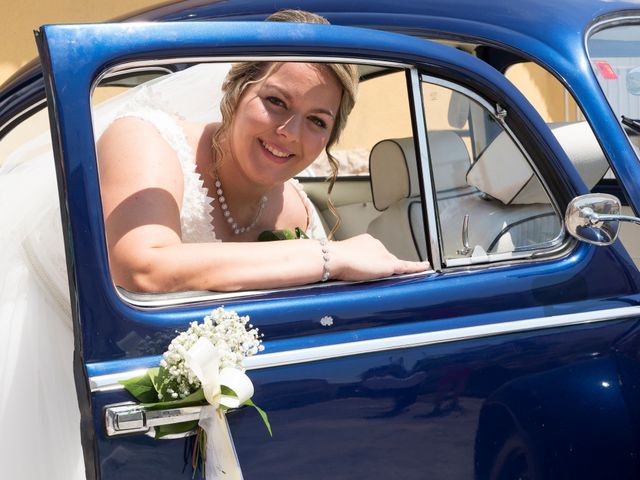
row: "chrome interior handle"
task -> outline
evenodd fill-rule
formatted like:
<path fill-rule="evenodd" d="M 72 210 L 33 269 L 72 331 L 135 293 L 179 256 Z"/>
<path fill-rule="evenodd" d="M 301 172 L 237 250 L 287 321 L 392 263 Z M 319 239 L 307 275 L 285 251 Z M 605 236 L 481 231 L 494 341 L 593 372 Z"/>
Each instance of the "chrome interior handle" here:
<path fill-rule="evenodd" d="M 462 230 L 462 242 L 463 248 L 456 252 L 460 255 L 469 255 L 473 249 L 470 248 L 468 236 L 469 236 L 469 214 L 465 214 L 463 221 Z"/>
<path fill-rule="evenodd" d="M 199 420 L 202 406 L 194 406 L 160 410 L 147 410 L 143 405 L 133 402 L 126 402 L 106 406 L 104 411 L 105 413 L 105 425 L 107 436 L 110 437 L 127 434 L 138 433 L 148 433 L 153 427 Z"/>

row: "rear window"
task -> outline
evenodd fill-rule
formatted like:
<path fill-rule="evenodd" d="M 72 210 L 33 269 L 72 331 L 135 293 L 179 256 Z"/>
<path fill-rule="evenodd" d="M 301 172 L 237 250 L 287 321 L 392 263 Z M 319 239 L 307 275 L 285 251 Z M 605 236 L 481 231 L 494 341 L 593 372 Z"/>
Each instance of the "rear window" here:
<path fill-rule="evenodd" d="M 635 18 L 634 23 L 616 24 L 610 24 L 592 34 L 587 41 L 588 53 L 592 67 L 604 93 L 613 111 L 624 126 L 629 137 L 636 148 L 640 150 L 640 20 Z"/>

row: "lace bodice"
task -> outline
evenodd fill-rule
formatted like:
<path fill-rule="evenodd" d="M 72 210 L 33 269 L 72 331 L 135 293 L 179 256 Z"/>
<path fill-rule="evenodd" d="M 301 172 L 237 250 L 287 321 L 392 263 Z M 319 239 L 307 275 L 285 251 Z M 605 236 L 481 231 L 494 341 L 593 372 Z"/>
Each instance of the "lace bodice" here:
<path fill-rule="evenodd" d="M 181 229 L 182 241 L 186 243 L 199 243 L 220 241 L 215 236 L 212 224 L 212 199 L 208 194 L 208 190 L 204 187 L 202 179 L 196 170 L 194 154 L 183 130 L 176 121 L 175 117 L 163 111 L 147 107 L 141 106 L 125 112 L 117 117 L 133 116 L 146 121 L 154 126 L 163 138 L 176 153 L 181 166 L 183 177 L 183 191 L 182 206 L 180 212 Z"/>
<path fill-rule="evenodd" d="M 129 108 L 115 118 L 129 117 L 133 116 L 146 121 L 154 126 L 165 140 L 176 153 L 183 173 L 183 196 L 180 214 L 182 241 L 186 243 L 197 243 L 216 242 L 220 240 L 216 237 L 212 222 L 212 216 L 213 212 L 212 199 L 199 174 L 196 170 L 195 156 L 193 150 L 189 144 L 183 129 L 176 121 L 176 117 L 160 110 L 142 105 L 133 108 Z M 322 223 L 316 210 L 297 180 L 290 180 L 299 193 L 308 215 L 309 220 L 306 233 L 311 238 L 325 238 L 326 236 Z"/>

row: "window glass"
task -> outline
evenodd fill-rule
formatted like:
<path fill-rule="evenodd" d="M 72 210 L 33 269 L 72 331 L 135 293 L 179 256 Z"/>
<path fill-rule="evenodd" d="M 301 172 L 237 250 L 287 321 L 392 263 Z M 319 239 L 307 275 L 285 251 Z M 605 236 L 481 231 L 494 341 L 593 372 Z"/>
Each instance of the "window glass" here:
<path fill-rule="evenodd" d="M 631 141 L 636 147 L 640 147 L 640 24 L 625 24 L 599 30 L 588 38 L 587 45 L 592 67 L 612 109 L 625 128 Z"/>
<path fill-rule="evenodd" d="M 429 148 L 441 235 L 441 251 L 447 265 L 453 265 L 530 255 L 532 251 L 548 248 L 560 242 L 563 224 L 546 191 L 532 167 L 527 156 L 489 107 L 462 91 L 453 90 L 449 85 L 423 82 L 423 95 Z"/>
<path fill-rule="evenodd" d="M 523 62 L 510 67 L 506 72 L 506 76 L 525 96 L 548 124 L 588 188 L 597 192 L 602 179 L 609 186 L 616 186 L 617 182 L 602 148 L 580 109 L 564 86 L 548 71 L 532 62 Z M 628 26 L 624 28 L 618 27 L 601 31 L 590 37 L 588 45 L 594 72 L 612 107 L 621 120 L 623 115 L 632 118 L 638 118 L 640 96 L 628 94 L 626 99 L 622 96 L 628 91 L 629 77 L 633 80 L 633 68 L 639 65 L 638 56 L 627 56 L 633 47 L 639 43 L 632 38 L 640 38 L 639 26 Z M 619 237 L 637 266 L 640 266 L 640 244 L 632 224 L 622 224 Z M 640 134 L 627 125 L 626 131 L 633 145 L 640 146 Z M 629 206 L 623 206 L 623 214 L 634 215 Z M 622 191 L 618 190 L 616 195 L 624 201 Z"/>
<path fill-rule="evenodd" d="M 522 93 L 547 123 L 570 122 L 583 121 L 584 117 L 570 94 L 556 78 L 544 68 L 532 62 L 522 62 L 509 67 L 505 73 L 506 78 L 512 82 Z"/>

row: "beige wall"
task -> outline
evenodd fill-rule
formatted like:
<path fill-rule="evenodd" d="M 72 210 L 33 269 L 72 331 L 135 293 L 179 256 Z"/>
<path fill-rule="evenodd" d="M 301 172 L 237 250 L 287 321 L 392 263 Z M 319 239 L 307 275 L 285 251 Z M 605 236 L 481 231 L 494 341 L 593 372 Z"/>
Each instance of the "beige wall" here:
<path fill-rule="evenodd" d="M 538 65 L 529 62 L 512 66 L 506 73 L 507 78 L 519 88 L 530 102 L 547 122 L 563 122 L 580 120 L 576 103 L 559 81 L 548 72 Z"/>
<path fill-rule="evenodd" d="M 37 56 L 37 50 L 32 32 L 41 25 L 49 23 L 74 23 L 101 22 L 152 6 L 167 2 L 162 0 L 13 0 L 0 0 L 0 11 L 3 16 L 0 31 L 0 84 L 10 77 L 16 70 Z"/>

